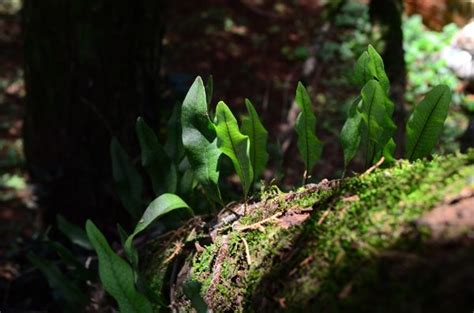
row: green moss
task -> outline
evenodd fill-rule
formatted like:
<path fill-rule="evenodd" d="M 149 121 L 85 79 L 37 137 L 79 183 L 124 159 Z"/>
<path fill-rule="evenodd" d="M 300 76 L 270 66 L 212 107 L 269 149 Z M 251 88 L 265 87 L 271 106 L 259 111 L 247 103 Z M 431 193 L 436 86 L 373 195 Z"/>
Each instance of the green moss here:
<path fill-rule="evenodd" d="M 370 174 L 344 179 L 330 188 L 301 189 L 294 193 L 284 194 L 274 190 L 264 195 L 264 200 L 254 209 L 239 221 L 241 225 L 251 225 L 280 212 L 295 208 L 314 208 L 312 215 L 304 224 L 286 229 L 273 221 L 263 223 L 263 231 L 259 229 L 240 231 L 230 227 L 220 232 L 215 242 L 205 246 L 203 251 L 193 254 L 189 276 L 203 284 L 202 294 L 207 299 L 217 255 L 222 245 L 223 235 L 227 236 L 228 251 L 221 263 L 221 269 L 214 293 L 210 297 L 210 305 L 218 312 L 258 311 L 276 299 L 284 299 L 288 311 L 300 311 L 310 307 L 316 301 L 335 311 L 346 302 L 339 300 L 338 296 L 359 269 L 369 263 L 381 253 L 395 245 L 402 247 L 414 245 L 409 241 L 404 240 L 412 222 L 447 197 L 456 195 L 465 187 L 474 184 L 474 150 L 465 155 L 455 155 L 447 157 L 436 157 L 431 161 L 418 161 L 411 164 L 405 161 L 399 161 L 391 168 L 377 170 Z M 376 280 L 377 270 L 366 270 L 364 278 Z M 249 266 L 243 238 L 247 241 L 251 262 Z M 429 236 L 422 229 L 418 229 L 418 236 Z M 279 308 L 270 306 L 266 310 Z"/>

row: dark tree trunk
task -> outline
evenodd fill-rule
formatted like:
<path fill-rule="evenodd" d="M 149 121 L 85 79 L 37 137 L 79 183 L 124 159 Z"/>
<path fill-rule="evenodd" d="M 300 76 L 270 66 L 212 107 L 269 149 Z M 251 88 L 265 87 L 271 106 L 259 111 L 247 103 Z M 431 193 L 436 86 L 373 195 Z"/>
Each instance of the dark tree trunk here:
<path fill-rule="evenodd" d="M 369 13 L 373 25 L 380 28 L 385 46 L 382 56 L 384 60 L 386 72 L 391 82 L 391 96 L 395 103 L 394 120 L 398 127 L 395 140 L 397 143 L 397 149 L 398 153 L 402 152 L 404 136 L 404 129 L 406 114 L 404 104 L 404 97 L 406 86 L 406 66 L 404 57 L 402 24 L 403 0 L 371 0 Z"/>
<path fill-rule="evenodd" d="M 112 135 L 116 136 L 132 155 L 136 155 L 134 125 L 138 115 L 145 115 L 152 119 L 157 119 L 156 107 L 159 96 L 159 76 L 163 10 L 161 1 L 151 0 L 108 0 L 94 1 L 26 0 L 24 4 L 25 77 L 27 92 L 27 104 L 24 129 L 24 147 L 31 178 L 37 184 L 41 204 L 46 210 L 46 222 L 50 223 L 57 212 L 79 223 L 83 223 L 86 218 L 93 218 L 100 223 L 106 221 L 111 225 L 119 218 L 118 204 L 112 186 L 109 146 Z"/>

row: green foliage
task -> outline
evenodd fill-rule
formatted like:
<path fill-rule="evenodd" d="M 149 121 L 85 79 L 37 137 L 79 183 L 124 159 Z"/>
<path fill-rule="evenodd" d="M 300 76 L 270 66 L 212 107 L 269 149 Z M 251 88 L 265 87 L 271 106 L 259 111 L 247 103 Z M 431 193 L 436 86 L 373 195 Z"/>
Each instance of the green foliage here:
<path fill-rule="evenodd" d="M 249 137 L 244 135 L 239 131 L 239 127 L 237 121 L 228 107 L 223 101 L 218 103 L 216 110 L 216 129 L 218 141 L 217 144 L 222 153 L 230 158 L 239 177 L 242 185 L 245 199 L 247 199 L 249 190 L 253 181 L 253 171 L 250 156 L 250 144 Z"/>
<path fill-rule="evenodd" d="M 82 229 L 76 225 L 71 223 L 65 219 L 62 215 L 57 215 L 56 218 L 58 229 L 73 243 L 85 249 L 89 250 L 93 249 L 86 234 L 83 229 Z"/>
<path fill-rule="evenodd" d="M 153 189 L 156 196 L 167 192 L 175 193 L 176 191 L 178 179 L 176 166 L 171 160 L 158 140 L 154 132 L 146 123 L 143 118 L 139 117 L 136 124 L 136 130 L 141 150 L 141 157 L 142 165 L 146 170 L 152 182 Z"/>
<path fill-rule="evenodd" d="M 181 105 L 175 105 L 173 109 L 172 113 L 167 124 L 167 139 L 164 148 L 169 158 L 177 163 L 183 158 L 184 154 L 184 149 L 182 139 L 181 114 Z"/>
<path fill-rule="evenodd" d="M 37 268 L 41 271 L 46 278 L 51 288 L 61 300 L 69 312 L 78 312 L 82 311 L 89 298 L 68 278 L 61 272 L 57 265 L 50 261 L 40 257 L 30 252 L 27 256 L 28 260 Z"/>
<path fill-rule="evenodd" d="M 269 156 L 267 151 L 267 147 L 268 133 L 262 124 L 254 107 L 249 99 L 246 99 L 245 101 L 247 109 L 249 115 L 243 118 L 242 122 L 241 129 L 242 134 L 247 135 L 250 141 L 250 159 L 254 176 L 254 180 L 255 182 L 263 172 L 267 164 Z"/>
<path fill-rule="evenodd" d="M 361 112 L 363 121 L 364 121 L 362 129 L 362 141 L 365 146 L 366 167 L 372 163 L 376 162 L 375 158 L 383 149 L 394 133 L 396 127 L 391 118 L 391 112 L 393 112 L 393 105 L 388 99 L 383 87 L 375 80 L 370 80 L 364 87 L 361 92 L 362 102 Z"/>
<path fill-rule="evenodd" d="M 348 117 L 341 131 L 341 141 L 343 149 L 344 157 L 344 164 L 346 169 L 350 162 L 354 157 L 355 157 L 358 151 L 360 144 L 361 139 L 360 132 L 361 132 L 362 116 L 358 111 L 358 107 L 362 104 L 362 100 L 359 96 L 353 103 L 350 108 L 348 113 Z"/>
<path fill-rule="evenodd" d="M 134 268 L 138 268 L 138 255 L 133 245 L 133 240 L 139 233 L 143 231 L 149 226 L 157 219 L 162 216 L 174 210 L 183 208 L 187 210 L 193 216 L 193 212 L 191 209 L 181 198 L 174 194 L 166 193 L 157 198 L 149 204 L 143 215 L 135 227 L 133 232 L 125 241 L 124 246 L 124 250 L 126 254 L 130 260 Z"/>
<path fill-rule="evenodd" d="M 451 99 L 451 93 L 449 87 L 445 85 L 439 85 L 429 92 L 421 103 L 417 105 L 407 124 L 406 131 L 406 142 L 407 144 L 405 157 L 411 161 L 430 155 L 441 134 L 448 112 Z"/>
<path fill-rule="evenodd" d="M 302 83 L 300 81 L 297 87 L 295 100 L 301 111 L 298 116 L 296 121 L 295 128 L 298 135 L 298 140 L 297 145 L 306 167 L 305 176 L 305 180 L 317 161 L 320 157 L 322 152 L 322 142 L 315 136 L 316 119 L 312 109 L 312 104 L 308 93 Z"/>
<path fill-rule="evenodd" d="M 447 66 L 445 61 L 441 56 L 444 48 L 450 46 L 455 34 L 459 31 L 459 27 L 453 23 L 446 25 L 440 32 L 428 30 L 424 24 L 420 15 L 414 15 L 405 19 L 403 25 L 405 58 L 407 70 L 407 83 L 405 97 L 406 102 L 411 109 L 422 100 L 423 96 L 427 93 L 434 87 L 440 84 L 444 84 L 448 86 L 452 92 L 452 104 L 438 144 L 435 151 L 439 153 L 444 153 L 453 152 L 459 149 L 459 142 L 457 139 L 464 133 L 465 129 L 461 125 L 467 125 L 468 121 L 468 117 L 464 111 L 474 112 L 474 103 L 459 87 L 462 82 Z"/>
<path fill-rule="evenodd" d="M 221 195 L 218 186 L 219 173 L 218 166 L 218 161 L 221 153 L 217 145 L 217 140 L 215 127 L 209 118 L 205 89 L 201 78 L 197 77 L 187 94 L 183 102 L 181 115 L 182 133 L 182 137 L 185 153 L 189 161 L 195 177 L 203 187 L 207 193 L 208 197 L 218 202 L 221 202 Z"/>
<path fill-rule="evenodd" d="M 117 301 L 121 313 L 127 313 L 131 312 L 142 313 L 152 312 L 152 308 L 151 304 L 144 295 L 138 292 L 135 287 L 134 276 L 133 271 L 130 265 L 113 251 L 109 245 L 106 239 L 97 227 L 89 220 L 86 224 L 86 231 L 90 241 L 95 249 L 98 256 L 99 268 L 99 275 L 105 290 Z"/>
<path fill-rule="evenodd" d="M 201 283 L 197 281 L 192 280 L 185 282 L 185 283 L 183 287 L 183 291 L 186 296 L 191 302 L 192 306 L 197 312 L 198 313 L 205 313 L 209 312 L 208 307 L 204 300 L 203 299 L 200 294 L 201 287 L 202 285 Z"/>
<path fill-rule="evenodd" d="M 133 165 L 130 160 L 130 158 L 116 138 L 113 138 L 110 146 L 110 151 L 112 162 L 112 170 L 117 193 L 123 205 L 133 218 L 138 219 L 142 211 L 142 202 L 141 198 L 143 190 L 143 185 L 142 178 Z"/>

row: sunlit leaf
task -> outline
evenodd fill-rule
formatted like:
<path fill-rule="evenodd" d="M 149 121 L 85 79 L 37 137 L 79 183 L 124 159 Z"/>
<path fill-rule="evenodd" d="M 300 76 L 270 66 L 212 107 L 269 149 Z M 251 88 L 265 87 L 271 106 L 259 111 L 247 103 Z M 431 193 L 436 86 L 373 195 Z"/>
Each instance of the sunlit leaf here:
<path fill-rule="evenodd" d="M 264 170 L 268 161 L 269 156 L 267 151 L 267 147 L 268 133 L 262 124 L 256 111 L 250 100 L 246 99 L 245 101 L 247 109 L 249 115 L 245 117 L 242 121 L 241 132 L 249 137 L 250 145 L 250 158 L 253 170 L 254 180 L 257 180 Z"/>
<path fill-rule="evenodd" d="M 204 86 L 201 78 L 197 77 L 187 94 L 183 102 L 181 115 L 183 143 L 186 155 L 192 168 L 195 178 L 203 187 L 210 198 L 217 202 L 221 202 L 221 195 L 218 186 L 219 173 L 218 166 L 218 161 L 221 153 L 217 145 L 217 140 L 215 128 L 208 115 L 206 97 Z"/>
<path fill-rule="evenodd" d="M 218 140 L 218 146 L 222 153 L 230 158 L 243 186 L 244 195 L 246 198 L 251 185 L 253 181 L 253 172 L 250 157 L 250 144 L 249 137 L 244 135 L 240 132 L 238 124 L 236 119 L 226 104 L 222 101 L 218 103 L 216 110 L 216 128 Z"/>
<path fill-rule="evenodd" d="M 133 232 L 126 240 L 124 245 L 124 249 L 126 254 L 130 260 L 134 268 L 138 268 L 138 254 L 135 249 L 133 245 L 133 240 L 135 236 L 144 230 L 153 222 L 160 217 L 174 210 L 179 209 L 185 209 L 192 215 L 193 213 L 190 207 L 178 196 L 173 194 L 166 193 L 156 198 L 156 199 L 151 202 L 143 214 L 143 215 L 137 224 Z"/>

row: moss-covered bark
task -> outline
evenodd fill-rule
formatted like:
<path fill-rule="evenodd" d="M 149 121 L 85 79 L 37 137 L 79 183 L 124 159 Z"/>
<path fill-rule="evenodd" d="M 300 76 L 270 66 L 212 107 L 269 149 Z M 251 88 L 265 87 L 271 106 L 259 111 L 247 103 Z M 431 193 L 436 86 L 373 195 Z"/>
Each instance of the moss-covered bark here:
<path fill-rule="evenodd" d="M 474 150 L 467 154 L 435 158 L 431 161 L 419 161 L 411 164 L 402 160 L 389 169 L 378 169 L 371 173 L 342 180 L 311 185 L 291 193 L 282 193 L 277 190 L 270 190 L 262 195 L 263 200 L 248 207 L 246 215 L 239 220 L 226 224 L 222 222 L 228 217 L 221 217 L 217 225 L 210 226 L 197 218 L 178 231 L 161 239 L 151 246 L 145 269 L 153 288 L 163 294 L 175 311 L 183 312 L 192 311 L 189 300 L 182 293 L 183 282 L 193 279 L 202 283 L 201 295 L 215 312 L 448 312 L 454 304 L 458 312 L 474 309 L 474 269 L 474 233 L 471 224 L 442 218 L 422 218 L 433 208 L 443 204 L 448 208 L 456 203 L 466 205 L 455 214 L 469 213 L 474 193 Z"/>

